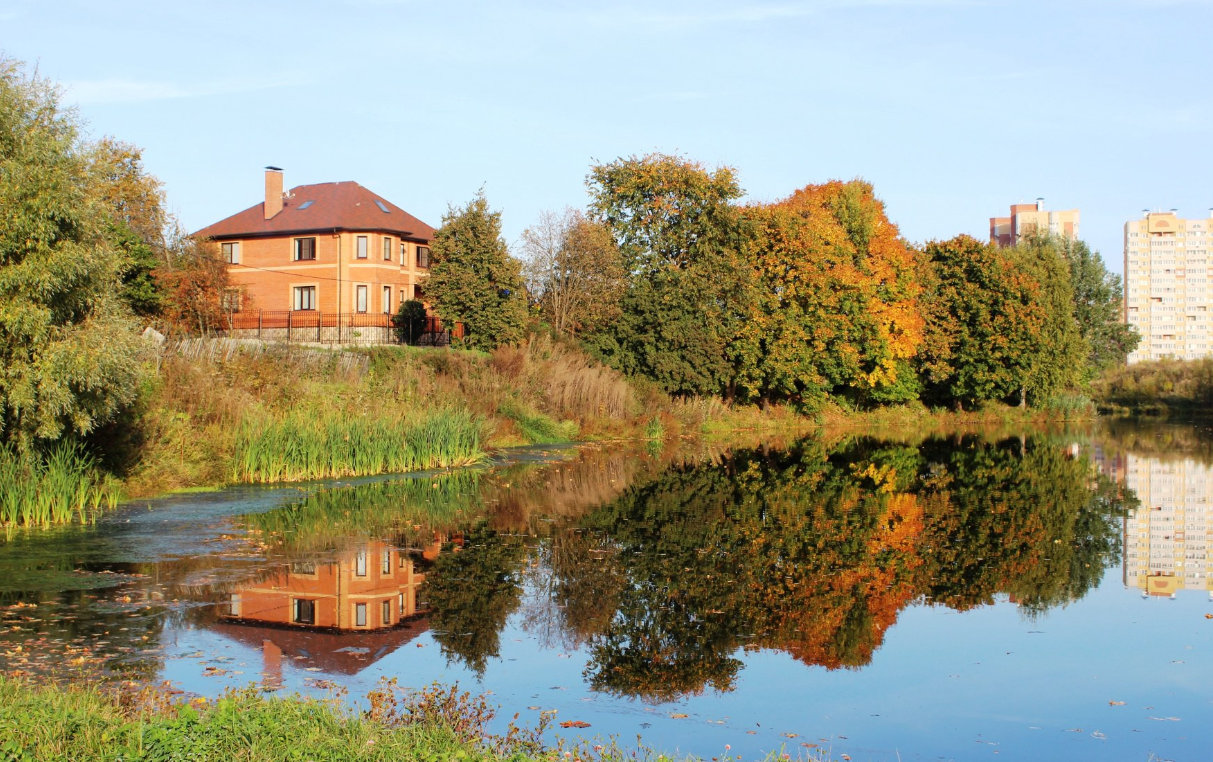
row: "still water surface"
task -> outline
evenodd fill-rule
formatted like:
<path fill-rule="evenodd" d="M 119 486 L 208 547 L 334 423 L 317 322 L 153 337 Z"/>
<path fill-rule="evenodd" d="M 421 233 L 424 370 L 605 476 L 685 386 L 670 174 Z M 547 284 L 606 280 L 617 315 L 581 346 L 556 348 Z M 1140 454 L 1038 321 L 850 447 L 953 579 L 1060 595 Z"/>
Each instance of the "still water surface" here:
<path fill-rule="evenodd" d="M 505 718 L 557 709 L 556 720 L 589 722 L 584 734 L 635 738 L 666 752 L 713 756 L 816 749 L 857 760 L 1016 759 L 1213 760 L 1213 504 L 1213 439 L 1207 426 L 1122 423 L 1081 430 L 966 434 L 918 439 L 833 435 L 748 446 L 656 450 L 597 448 L 512 453 L 509 461 L 473 471 L 182 496 L 127 506 L 91 527 L 12 537 L 0 543 L 0 668 L 10 672 L 72 674 L 98 664 L 111 679 L 171 682 L 206 697 L 251 684 L 275 691 L 325 695 L 336 685 L 362 697 L 386 676 L 417 688 L 436 680 L 490 693 Z"/>

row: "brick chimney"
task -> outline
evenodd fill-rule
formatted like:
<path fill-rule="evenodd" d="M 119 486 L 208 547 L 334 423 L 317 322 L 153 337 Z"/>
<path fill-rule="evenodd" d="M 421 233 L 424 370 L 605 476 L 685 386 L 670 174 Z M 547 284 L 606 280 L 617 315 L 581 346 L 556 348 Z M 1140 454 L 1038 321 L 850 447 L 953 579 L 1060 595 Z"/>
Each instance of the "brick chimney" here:
<path fill-rule="evenodd" d="M 265 191 L 264 218 L 269 220 L 283 210 L 283 176 L 281 168 L 266 166 L 265 171 Z"/>

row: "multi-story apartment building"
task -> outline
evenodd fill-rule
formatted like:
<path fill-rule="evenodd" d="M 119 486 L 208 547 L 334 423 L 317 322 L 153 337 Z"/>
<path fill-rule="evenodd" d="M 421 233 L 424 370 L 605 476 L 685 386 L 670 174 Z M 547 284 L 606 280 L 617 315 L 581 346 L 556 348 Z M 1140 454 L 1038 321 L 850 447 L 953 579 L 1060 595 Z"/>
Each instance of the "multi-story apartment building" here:
<path fill-rule="evenodd" d="M 1210 268 L 1213 264 L 1213 210 L 1206 219 L 1182 219 L 1172 210 L 1168 212 L 1144 212 L 1142 218 L 1125 223 L 1124 253 L 1125 321 L 1136 328 L 1142 338 L 1138 348 L 1127 358 L 1130 363 L 1167 357 L 1190 359 L 1213 355 L 1213 316 L 1211 296 Z"/>
<path fill-rule="evenodd" d="M 265 201 L 195 232 L 195 236 L 216 241 L 229 267 L 229 279 L 233 289 L 227 304 L 228 311 L 262 310 L 313 313 L 393 313 L 403 301 L 423 298 L 423 283 L 429 269 L 429 248 L 434 229 L 356 182 L 340 182 L 303 185 L 284 192 L 282 170 L 268 166 L 265 173 Z"/>
<path fill-rule="evenodd" d="M 1164 461 L 1160 459 L 1129 454 L 1125 458 L 1125 485 L 1138 496 L 1141 505 L 1123 521 L 1123 578 L 1125 586 L 1140 589 L 1145 596 L 1172 596 L 1182 589 L 1207 591 L 1213 597 L 1213 560 L 1209 557 L 1213 548 L 1213 468 L 1191 459 Z"/>
<path fill-rule="evenodd" d="M 1038 198 L 1034 204 L 1015 204 L 1010 206 L 1010 216 L 990 218 L 990 241 L 1001 246 L 1012 246 L 1023 236 L 1035 231 L 1045 232 L 1076 238 L 1080 238 L 1080 212 L 1076 209 L 1061 211 L 1045 211 L 1043 198 Z"/>

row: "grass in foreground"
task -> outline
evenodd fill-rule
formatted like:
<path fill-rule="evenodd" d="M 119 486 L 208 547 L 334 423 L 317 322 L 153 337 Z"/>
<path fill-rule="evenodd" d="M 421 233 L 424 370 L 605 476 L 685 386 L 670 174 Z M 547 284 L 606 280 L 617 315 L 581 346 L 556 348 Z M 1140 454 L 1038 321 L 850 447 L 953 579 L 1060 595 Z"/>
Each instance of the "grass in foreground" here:
<path fill-rule="evenodd" d="M 511 722 L 503 735 L 486 730 L 496 713 L 483 696 L 475 697 L 454 687 L 433 686 L 417 691 L 400 690 L 392 680 L 370 694 L 370 710 L 360 715 L 343 710 L 338 702 L 301 698 L 268 698 L 252 689 L 227 694 L 217 701 L 174 702 L 164 691 L 145 690 L 134 694 L 117 694 L 76 686 L 38 686 L 0 676 L 0 759 L 6 762 L 124 760 L 220 760 L 224 762 L 263 760 L 307 760 L 316 762 L 399 760 L 470 762 L 481 760 L 608 762 L 615 760 L 668 760 L 641 747 L 626 750 L 611 742 L 561 740 L 545 749 L 541 737 L 551 720 L 550 715 L 536 728 L 519 728 Z"/>

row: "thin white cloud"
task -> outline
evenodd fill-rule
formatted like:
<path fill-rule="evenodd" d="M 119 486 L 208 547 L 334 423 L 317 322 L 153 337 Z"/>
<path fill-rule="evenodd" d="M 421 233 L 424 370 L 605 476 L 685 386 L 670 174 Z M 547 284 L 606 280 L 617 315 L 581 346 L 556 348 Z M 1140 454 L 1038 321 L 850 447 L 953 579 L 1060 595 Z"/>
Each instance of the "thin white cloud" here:
<path fill-rule="evenodd" d="M 684 10 L 652 11 L 647 6 L 625 5 L 605 9 L 597 8 L 584 14 L 585 18 L 598 23 L 622 23 L 653 28 L 683 27 L 694 25 L 733 24 L 775 22 L 812 16 L 827 12 L 837 12 L 865 8 L 957 8 L 989 6 L 992 0 L 808 0 L 804 2 L 757 3 L 720 5 L 694 4 Z"/>
<path fill-rule="evenodd" d="M 81 104 L 107 104 L 130 103 L 211 96 L 278 88 L 292 83 L 284 81 L 273 82 L 221 81 L 186 85 L 165 81 L 118 79 L 68 81 L 64 83 L 66 98 Z"/>

